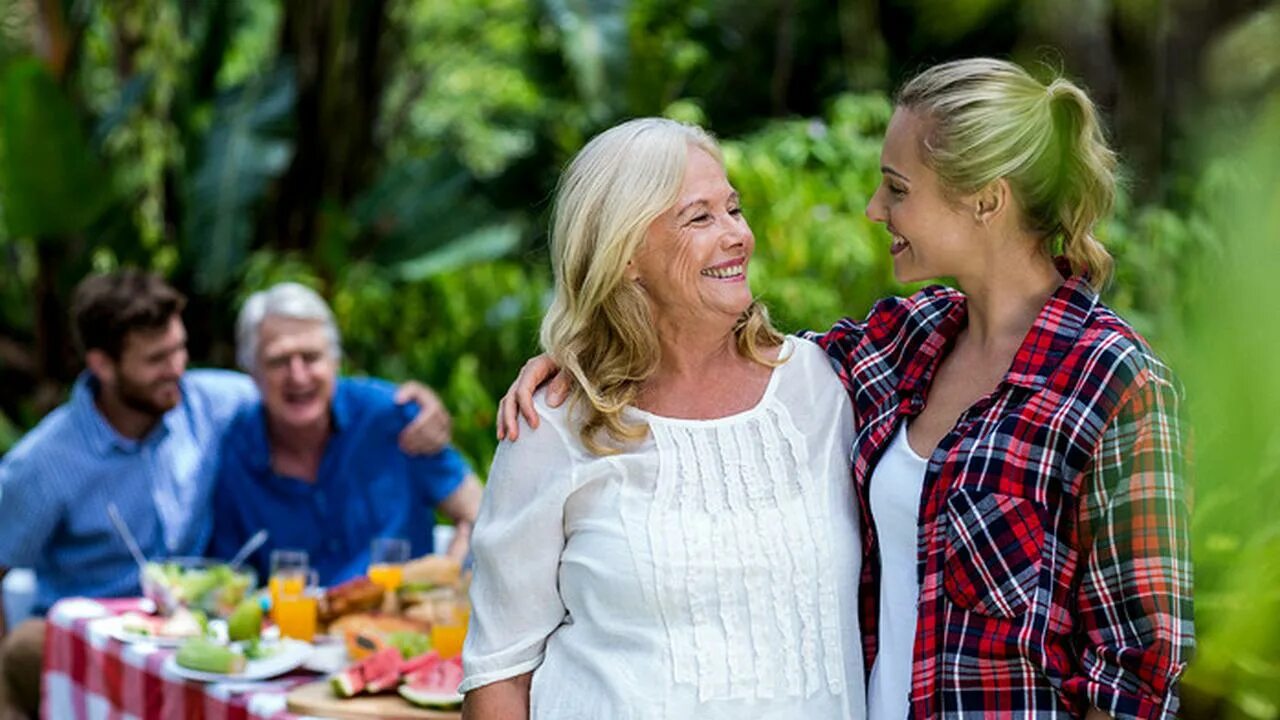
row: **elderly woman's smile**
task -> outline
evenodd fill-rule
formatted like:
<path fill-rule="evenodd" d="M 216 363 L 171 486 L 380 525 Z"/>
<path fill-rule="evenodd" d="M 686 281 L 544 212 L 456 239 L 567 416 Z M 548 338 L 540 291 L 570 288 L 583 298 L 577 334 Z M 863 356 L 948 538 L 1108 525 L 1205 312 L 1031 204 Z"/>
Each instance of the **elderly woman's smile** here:
<path fill-rule="evenodd" d="M 745 281 L 745 267 L 747 261 L 745 257 L 730 260 L 711 267 L 705 268 L 701 271 L 702 275 L 717 279 L 737 282 L 740 281 Z"/>

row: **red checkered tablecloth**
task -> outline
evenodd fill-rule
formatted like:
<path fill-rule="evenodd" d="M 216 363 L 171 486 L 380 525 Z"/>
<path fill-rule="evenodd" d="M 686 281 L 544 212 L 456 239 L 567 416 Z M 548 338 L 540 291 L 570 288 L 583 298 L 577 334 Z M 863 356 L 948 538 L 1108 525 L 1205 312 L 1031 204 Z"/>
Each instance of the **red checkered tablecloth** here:
<path fill-rule="evenodd" d="M 174 651 L 143 643 L 126 644 L 95 628 L 94 620 L 142 609 L 143 600 L 67 600 L 57 603 L 47 615 L 41 710 L 44 720 L 167 720 L 179 718 L 190 720 L 293 720 L 297 717 L 285 711 L 287 691 L 318 676 L 304 671 L 261 682 L 200 683 L 165 674 L 163 664 Z"/>

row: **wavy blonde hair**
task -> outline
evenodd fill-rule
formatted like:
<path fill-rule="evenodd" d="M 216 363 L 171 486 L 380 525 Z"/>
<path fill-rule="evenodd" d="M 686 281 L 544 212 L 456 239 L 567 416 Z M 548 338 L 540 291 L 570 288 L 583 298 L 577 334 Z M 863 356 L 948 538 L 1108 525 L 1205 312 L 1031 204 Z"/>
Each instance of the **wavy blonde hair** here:
<path fill-rule="evenodd" d="M 1027 227 L 1043 236 L 1049 249 L 1060 238 L 1063 253 L 1076 273 L 1087 274 L 1095 289 L 1106 286 L 1112 271 L 1112 257 L 1092 233 L 1097 222 L 1111 212 L 1116 192 L 1116 157 L 1104 137 L 1095 106 L 1085 92 L 1070 81 L 1058 76 L 1046 86 L 1014 63 L 990 58 L 974 58 L 948 62 L 929 68 L 906 83 L 896 95 L 895 105 L 916 112 L 930 125 L 923 147 L 926 163 L 936 171 L 947 189 L 961 195 L 975 192 L 998 178 L 1005 178 L 1023 208 Z"/>
<path fill-rule="evenodd" d="M 551 254 L 556 285 L 554 299 L 541 326 L 541 346 L 571 378 L 570 406 L 586 410 L 580 436 L 585 446 L 596 455 L 615 454 L 623 445 L 644 439 L 648 425 L 624 422 L 623 410 L 634 402 L 642 384 L 657 371 L 660 349 L 649 301 L 637 283 L 626 280 L 625 269 L 642 245 L 650 224 L 677 202 L 691 146 L 705 151 L 723 165 L 723 156 L 715 140 L 702 128 L 662 118 L 642 118 L 625 122 L 595 136 L 573 159 L 558 184 L 552 223 Z M 783 338 L 772 326 L 763 304 L 753 301 L 733 328 L 740 353 L 753 361 L 772 366 L 778 364 L 764 358 L 760 349 L 777 345 Z"/>

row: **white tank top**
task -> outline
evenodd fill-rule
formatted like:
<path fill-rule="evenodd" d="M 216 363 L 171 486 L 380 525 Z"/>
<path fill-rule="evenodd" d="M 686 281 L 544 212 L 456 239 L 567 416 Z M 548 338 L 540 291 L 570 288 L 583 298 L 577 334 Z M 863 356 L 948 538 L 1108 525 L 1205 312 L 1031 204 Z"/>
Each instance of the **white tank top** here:
<path fill-rule="evenodd" d="M 878 538 L 882 572 L 879 599 L 879 651 L 872 668 L 868 690 L 868 720 L 904 720 L 908 715 L 919 586 L 917 576 L 917 555 L 918 513 L 928 460 L 915 454 L 908 443 L 907 423 L 903 420 L 873 472 L 870 483 L 870 507 Z"/>

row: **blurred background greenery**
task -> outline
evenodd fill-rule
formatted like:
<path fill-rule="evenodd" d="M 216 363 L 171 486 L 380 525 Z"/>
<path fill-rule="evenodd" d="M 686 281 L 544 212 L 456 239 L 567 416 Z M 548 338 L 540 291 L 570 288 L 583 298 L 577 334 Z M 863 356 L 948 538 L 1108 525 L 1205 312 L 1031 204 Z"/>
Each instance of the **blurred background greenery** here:
<path fill-rule="evenodd" d="M 928 63 L 977 53 L 1012 57 L 1038 72 L 1062 71 L 1085 84 L 1103 107 L 1125 164 L 1128 185 L 1117 213 L 1100 234 L 1117 257 L 1118 273 L 1107 299 L 1150 339 L 1187 382 L 1189 428 L 1194 438 L 1194 539 L 1199 654 L 1186 680 L 1184 718 L 1280 718 L 1280 301 L 1272 287 L 1280 265 L 1280 2 L 1253 0 L 468 0 L 0 0 L 0 416 L 0 452 L 62 399 L 79 366 L 68 338 L 69 289 L 87 272 L 131 264 L 157 268 L 191 296 L 188 325 L 195 364 L 230 366 L 233 312 L 247 293 L 284 278 L 306 281 L 330 297 L 344 332 L 347 372 L 424 380 L 439 389 L 455 414 L 456 443 L 483 471 L 492 455 L 494 402 L 535 344 L 550 284 L 544 241 L 548 203 L 559 169 L 591 134 L 628 116 L 660 114 L 703 123 L 725 140 L 728 163 L 759 241 L 752 281 L 784 329 L 825 327 L 843 315 L 860 315 L 878 295 L 909 290 L 892 283 L 886 238 L 862 213 L 878 179 L 879 146 L 894 85 Z"/>

